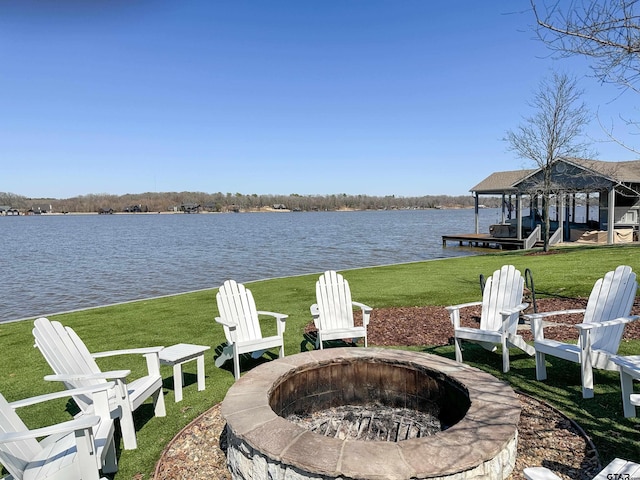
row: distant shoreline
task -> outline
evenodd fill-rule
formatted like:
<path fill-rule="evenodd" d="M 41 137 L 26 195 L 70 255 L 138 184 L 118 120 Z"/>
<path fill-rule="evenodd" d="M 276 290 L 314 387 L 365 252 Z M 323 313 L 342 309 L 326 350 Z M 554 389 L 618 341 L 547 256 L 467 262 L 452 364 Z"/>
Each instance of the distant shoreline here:
<path fill-rule="evenodd" d="M 231 210 L 218 212 L 204 210 L 196 212 L 172 211 L 125 212 L 112 212 L 108 213 L 94 212 L 54 212 L 32 213 L 21 213 L 18 215 L 4 215 L 0 214 L 0 216 L 55 216 L 78 215 L 164 215 L 182 214 L 184 215 L 199 214 L 221 214 L 244 213 L 302 213 L 332 211 L 337 212 L 372 211 L 390 211 L 413 210 L 459 210 L 472 209 L 475 207 L 465 206 L 440 206 L 431 208 L 405 208 L 383 209 L 374 210 L 372 209 L 361 209 L 344 207 L 333 210 L 305 210 L 301 211 L 288 209 L 277 209 L 270 207 L 265 207 L 250 209 L 240 209 L 236 211 Z"/>

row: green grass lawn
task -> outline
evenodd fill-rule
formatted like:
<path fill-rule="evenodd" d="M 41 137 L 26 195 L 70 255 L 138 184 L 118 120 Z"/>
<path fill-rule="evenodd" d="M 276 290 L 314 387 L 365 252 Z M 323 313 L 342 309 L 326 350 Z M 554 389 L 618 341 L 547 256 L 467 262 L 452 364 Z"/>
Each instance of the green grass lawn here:
<path fill-rule="evenodd" d="M 50 317 L 74 328 L 91 351 L 184 343 L 209 345 L 213 348 L 206 355 L 206 391 L 196 391 L 195 361 L 183 365 L 187 380 L 182 403 L 174 403 L 171 367 L 162 367 L 166 395 L 167 417 L 155 419 L 150 402 L 134 413 L 138 432 L 138 449 L 120 452 L 118 479 L 149 479 L 165 445 L 186 425 L 198 415 L 222 400 L 233 381 L 231 361 L 221 370 L 213 365 L 215 352 L 224 342 L 222 327 L 214 322 L 217 311 L 214 290 L 210 290 L 89 310 Z M 447 305 L 479 300 L 479 274 L 489 275 L 503 264 L 513 264 L 523 272 L 527 267 L 532 271 L 538 297 L 550 296 L 583 297 L 588 295 L 596 279 L 621 264 L 631 265 L 635 272 L 640 272 L 640 251 L 637 246 L 563 247 L 557 254 L 531 255 L 520 251 L 352 270 L 343 273 L 350 282 L 353 298 L 375 308 L 399 306 Z M 640 419 L 625 419 L 622 414 L 619 380 L 616 372 L 595 372 L 595 399 L 582 400 L 579 365 L 548 357 L 549 380 L 542 382 L 535 381 L 535 363 L 533 358 L 512 349 L 510 373 L 501 373 L 501 356 L 466 343 L 465 361 L 510 383 L 514 388 L 546 401 L 580 424 L 592 438 L 604 464 L 616 456 L 640 461 Z M 38 350 L 33 347 L 32 321 L 0 324 L 0 347 L 4 353 L 0 369 L 2 394 L 10 401 L 61 389 L 60 385 L 42 380 L 51 371 Z M 315 284 L 318 274 L 248 283 L 259 309 L 289 314 L 285 336 L 286 355 L 290 355 L 314 348 L 303 338 L 303 328 L 310 321 L 309 306 L 315 302 Z M 31 427 L 67 420 L 69 416 L 66 400 L 23 409 L 19 413 Z M 127 368 L 132 370 L 132 378 L 147 371 L 142 356 L 98 359 L 100 366 L 106 370 Z M 410 349 L 454 358 L 453 346 L 426 346 Z M 640 354 L 640 339 L 622 343 L 621 354 Z M 275 322 L 265 319 L 262 334 L 275 334 Z M 242 371 L 270 358 L 267 354 L 259 361 L 245 360 Z"/>

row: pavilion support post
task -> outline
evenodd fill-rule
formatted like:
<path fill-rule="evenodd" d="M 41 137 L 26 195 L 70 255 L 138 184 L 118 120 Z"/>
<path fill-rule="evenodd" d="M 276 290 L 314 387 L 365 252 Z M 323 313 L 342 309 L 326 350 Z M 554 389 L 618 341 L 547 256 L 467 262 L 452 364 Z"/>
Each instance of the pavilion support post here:
<path fill-rule="evenodd" d="M 479 201 L 478 194 L 474 192 L 474 201 L 475 221 L 475 234 L 479 234 Z"/>
<path fill-rule="evenodd" d="M 517 238 L 518 240 L 522 240 L 522 228 L 521 205 L 521 194 L 519 193 L 517 194 L 516 195 L 516 212 L 517 234 Z"/>
<path fill-rule="evenodd" d="M 575 220 L 575 212 L 572 208 L 573 202 L 575 198 L 570 195 L 565 195 L 564 198 L 566 202 L 565 206 L 564 221 L 564 228 L 563 233 L 564 237 L 564 241 L 570 241 L 570 236 L 571 222 Z"/>
<path fill-rule="evenodd" d="M 607 240 L 607 244 L 614 244 L 614 232 L 615 214 L 614 216 L 615 208 L 615 187 L 611 187 L 608 193 L 608 217 Z"/>
<path fill-rule="evenodd" d="M 558 226 L 561 230 L 562 234 L 561 238 L 565 241 L 565 195 L 561 194 L 563 195 L 558 195 L 559 204 L 558 209 Z"/>
<path fill-rule="evenodd" d="M 590 219 L 590 211 L 589 213 L 590 207 L 590 194 L 588 193 L 586 194 L 585 203 L 585 222 L 588 226 Z"/>

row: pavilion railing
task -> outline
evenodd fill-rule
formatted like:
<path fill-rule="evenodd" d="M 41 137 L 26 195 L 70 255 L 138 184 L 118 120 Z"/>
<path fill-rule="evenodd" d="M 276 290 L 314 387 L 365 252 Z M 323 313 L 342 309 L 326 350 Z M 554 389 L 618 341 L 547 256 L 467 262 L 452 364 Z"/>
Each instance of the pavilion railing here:
<path fill-rule="evenodd" d="M 554 245 L 562 242 L 562 234 L 563 228 L 559 228 L 550 236 L 549 241 L 549 245 Z"/>
<path fill-rule="evenodd" d="M 525 240 L 524 245 L 524 249 L 530 249 L 534 247 L 537 242 L 541 239 L 541 226 L 537 225 L 535 229 L 532 232 Z"/>

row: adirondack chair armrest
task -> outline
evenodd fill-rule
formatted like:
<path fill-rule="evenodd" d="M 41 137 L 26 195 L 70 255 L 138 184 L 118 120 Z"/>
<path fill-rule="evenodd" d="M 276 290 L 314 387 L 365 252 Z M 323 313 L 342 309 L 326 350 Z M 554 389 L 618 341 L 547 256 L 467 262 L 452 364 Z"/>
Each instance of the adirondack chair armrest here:
<path fill-rule="evenodd" d="M 542 319 L 551 316 L 571 314 L 576 314 L 585 313 L 586 309 L 570 309 L 568 310 L 555 311 L 545 312 L 541 312 L 523 315 L 524 318 L 531 321 L 536 318 Z"/>
<path fill-rule="evenodd" d="M 534 341 L 540 341 L 544 340 L 544 323 L 543 319 L 552 316 L 571 314 L 576 314 L 585 313 L 586 309 L 569 309 L 559 311 L 541 312 L 528 314 L 524 314 L 523 318 L 529 321 L 534 339 Z"/>
<path fill-rule="evenodd" d="M 288 315 L 280 313 L 267 311 L 262 311 L 258 310 L 257 312 L 259 315 L 263 315 L 270 316 L 275 318 L 277 322 L 277 328 L 278 336 L 282 336 L 285 330 L 286 324 L 286 320 L 288 317 Z"/>
<path fill-rule="evenodd" d="M 289 315 L 274 312 L 264 311 L 258 311 L 256 312 L 260 315 L 266 315 L 271 316 L 277 319 L 278 320 L 283 320 L 289 317 L 287 316 Z"/>
<path fill-rule="evenodd" d="M 158 354 L 165 346 L 155 346 L 153 347 L 145 347 L 129 349 L 106 351 L 93 353 L 91 354 L 93 358 L 102 358 L 111 356 L 131 354 L 139 354 L 143 355 L 154 354 Z"/>
<path fill-rule="evenodd" d="M 98 384 L 72 389 L 49 393 L 23 399 L 11 402 L 9 404 L 14 410 L 23 407 L 33 405 L 60 398 L 66 398 L 75 395 L 79 395 L 87 393 L 96 393 L 109 390 L 115 387 L 115 382 L 110 382 Z"/>
<path fill-rule="evenodd" d="M 215 321 L 218 323 L 231 329 L 233 329 L 237 328 L 237 324 L 226 320 L 221 317 L 215 317 Z"/>
<path fill-rule="evenodd" d="M 96 415 L 81 415 L 75 419 L 49 426 L 25 431 L 6 433 L 0 433 L 0 443 L 8 443 L 30 439 L 50 436 L 51 435 L 63 434 L 77 431 L 90 429 L 100 422 L 100 417 Z"/>
<path fill-rule="evenodd" d="M 456 310 L 460 310 L 460 309 L 469 307 L 482 305 L 482 301 L 477 301 L 475 302 L 471 302 L 460 304 L 444 307 L 449 311 Z"/>
<path fill-rule="evenodd" d="M 310 312 L 312 316 L 314 322 L 315 328 L 319 328 L 318 324 L 318 320 L 320 315 L 319 308 L 317 304 L 314 304 L 310 306 Z"/>
<path fill-rule="evenodd" d="M 445 307 L 445 309 L 449 312 L 451 321 L 455 329 L 460 328 L 460 310 L 465 308 L 482 305 L 482 301 L 475 301 L 477 302 L 472 302 L 454 305 Z"/>
<path fill-rule="evenodd" d="M 352 301 L 352 305 L 361 309 L 363 318 L 363 326 L 367 326 L 369 322 L 370 316 L 371 313 L 373 309 L 367 305 L 364 304 L 360 302 Z"/>
<path fill-rule="evenodd" d="M 106 380 L 110 379 L 119 380 L 124 380 L 131 372 L 131 370 L 116 370 L 110 371 L 87 374 L 54 374 L 45 376 L 43 380 L 50 381 L 62 381 L 87 380 Z"/>
<path fill-rule="evenodd" d="M 600 322 L 593 322 L 576 324 L 575 327 L 582 331 L 589 330 L 597 328 L 613 326 L 623 324 L 629 323 L 636 320 L 640 317 L 638 316 L 631 316 L 627 317 L 621 317 L 611 320 Z"/>
<path fill-rule="evenodd" d="M 528 307 L 530 305 L 527 303 L 522 303 L 518 305 L 517 306 L 500 311 L 501 316 L 509 316 L 515 313 L 522 311 Z"/>

